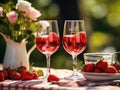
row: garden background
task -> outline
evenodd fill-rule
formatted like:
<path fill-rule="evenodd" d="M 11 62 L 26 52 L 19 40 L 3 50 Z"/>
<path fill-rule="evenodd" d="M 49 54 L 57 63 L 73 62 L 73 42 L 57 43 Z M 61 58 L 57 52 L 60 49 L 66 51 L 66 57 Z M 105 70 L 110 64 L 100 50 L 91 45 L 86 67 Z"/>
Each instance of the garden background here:
<path fill-rule="evenodd" d="M 83 54 L 86 52 L 108 52 L 108 53 L 116 51 L 120 51 L 120 0 L 26 0 L 30 2 L 31 2 L 33 7 L 34 7 L 41 12 L 42 16 L 38 19 L 41 20 L 52 20 L 54 19 L 58 21 L 60 36 L 61 40 L 62 38 L 63 28 L 64 24 L 64 20 L 75 20 L 84 19 L 85 21 L 87 37 L 87 47 L 85 51 L 81 54 L 78 56 L 78 60 L 81 61 L 83 61 Z M 64 50 L 61 43 L 60 47 L 57 52 L 52 55 L 51 60 L 51 67 L 54 68 L 65 68 L 72 69 L 72 59 L 70 55 Z M 36 49 L 32 52 L 32 53 L 30 57 L 30 63 L 34 63 L 35 66 L 44 67 L 46 67 L 46 63 L 45 56 Z M 6 44 L 1 35 L 0 38 L 0 63 L 4 62 L 3 61 L 5 50 Z M 0 0 L 0 4 L 5 4 L 10 0 Z M 28 50 L 33 45 L 33 43 L 30 43 L 26 45 Z M 18 0 L 13 0 L 11 1 L 15 2 Z M 33 39 L 32 37 L 31 41 Z"/>

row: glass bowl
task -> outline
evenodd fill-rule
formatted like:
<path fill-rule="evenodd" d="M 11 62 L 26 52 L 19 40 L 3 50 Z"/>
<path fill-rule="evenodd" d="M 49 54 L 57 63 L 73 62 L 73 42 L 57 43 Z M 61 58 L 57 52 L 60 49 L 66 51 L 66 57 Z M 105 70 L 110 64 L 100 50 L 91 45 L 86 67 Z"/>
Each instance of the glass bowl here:
<path fill-rule="evenodd" d="M 105 60 L 109 63 L 107 64 L 111 64 L 114 63 L 113 54 L 114 53 L 84 53 L 84 62 L 85 64 L 92 63 L 96 64 L 99 60 Z"/>

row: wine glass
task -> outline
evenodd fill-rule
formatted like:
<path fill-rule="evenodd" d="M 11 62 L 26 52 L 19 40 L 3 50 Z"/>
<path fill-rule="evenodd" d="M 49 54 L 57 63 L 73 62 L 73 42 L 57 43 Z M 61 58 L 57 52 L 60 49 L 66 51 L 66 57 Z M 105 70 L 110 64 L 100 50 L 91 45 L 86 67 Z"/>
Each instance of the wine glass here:
<path fill-rule="evenodd" d="M 46 56 L 47 68 L 46 76 L 44 78 L 46 81 L 50 73 L 50 56 L 58 50 L 60 44 L 60 40 L 59 35 L 57 21 L 55 20 L 40 20 L 38 23 L 38 28 L 36 38 L 36 45 L 38 50 Z"/>
<path fill-rule="evenodd" d="M 85 50 L 87 42 L 86 33 L 85 29 L 84 20 L 65 20 L 64 26 L 64 30 L 63 34 L 62 43 L 64 48 L 67 52 L 68 53 L 71 55 L 72 55 L 73 63 L 73 72 L 71 76 L 65 77 L 65 79 L 73 80 L 77 80 L 82 78 L 78 75 L 77 74 L 77 66 L 76 68 L 77 62 L 77 56 Z"/>

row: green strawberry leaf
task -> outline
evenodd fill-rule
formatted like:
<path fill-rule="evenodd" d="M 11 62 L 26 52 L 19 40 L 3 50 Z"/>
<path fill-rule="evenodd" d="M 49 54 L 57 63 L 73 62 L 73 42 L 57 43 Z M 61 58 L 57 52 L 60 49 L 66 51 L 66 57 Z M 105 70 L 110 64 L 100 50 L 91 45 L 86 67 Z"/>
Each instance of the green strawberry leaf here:
<path fill-rule="evenodd" d="M 44 76 L 44 72 L 41 70 L 37 70 L 37 72 L 40 76 Z"/>
<path fill-rule="evenodd" d="M 79 61 L 79 63 L 78 61 L 76 65 L 74 64 L 73 63 L 73 67 L 78 69 L 79 71 L 79 69 L 82 70 L 83 70 L 84 66 L 85 66 L 83 62 L 81 61 Z"/>

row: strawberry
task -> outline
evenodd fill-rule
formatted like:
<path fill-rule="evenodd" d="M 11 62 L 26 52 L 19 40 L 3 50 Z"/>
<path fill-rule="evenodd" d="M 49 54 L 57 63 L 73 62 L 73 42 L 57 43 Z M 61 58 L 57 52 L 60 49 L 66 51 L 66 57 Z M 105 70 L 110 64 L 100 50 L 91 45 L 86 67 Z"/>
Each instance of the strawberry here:
<path fill-rule="evenodd" d="M 95 68 L 94 72 L 97 73 L 102 73 L 102 72 L 99 68 Z"/>
<path fill-rule="evenodd" d="M 5 76 L 5 79 L 8 79 L 9 78 L 8 74 L 8 70 L 7 69 L 3 69 L 3 72 Z"/>
<path fill-rule="evenodd" d="M 56 76 L 52 74 L 50 74 L 47 79 L 49 81 L 47 82 L 55 81 L 59 81 L 61 79 Z"/>
<path fill-rule="evenodd" d="M 120 71 L 120 64 L 113 64 L 114 67 L 119 71 Z"/>
<path fill-rule="evenodd" d="M 53 38 L 56 39 L 59 37 L 55 32 L 51 32 L 49 35 L 49 39 L 51 40 L 52 39 L 53 41 Z"/>
<path fill-rule="evenodd" d="M 33 74 L 32 73 L 28 71 L 25 71 L 21 73 L 21 77 L 22 75 L 21 79 L 24 80 L 32 80 L 33 78 Z"/>
<path fill-rule="evenodd" d="M 100 61 L 96 63 L 96 67 L 102 70 L 103 71 L 105 71 L 108 66 L 108 65 L 107 61 L 103 60 L 100 60 Z"/>
<path fill-rule="evenodd" d="M 33 79 L 38 79 L 39 75 L 37 72 L 33 72 Z"/>
<path fill-rule="evenodd" d="M 10 78 L 12 78 L 12 75 L 17 72 L 17 71 L 13 69 L 9 69 L 8 72 L 9 79 Z"/>
<path fill-rule="evenodd" d="M 55 32 L 51 32 L 49 35 L 48 39 L 50 43 L 50 45 L 56 46 L 60 43 L 59 40 L 60 42 L 59 37 Z"/>
<path fill-rule="evenodd" d="M 95 68 L 95 64 L 91 63 L 90 63 L 86 65 L 85 66 L 83 70 L 85 72 L 93 72 Z"/>
<path fill-rule="evenodd" d="M 4 81 L 5 80 L 5 76 L 3 72 L 1 70 L 0 73 L 0 81 Z"/>
<path fill-rule="evenodd" d="M 25 66 L 22 66 L 18 67 L 18 72 L 27 71 L 27 68 Z"/>
<path fill-rule="evenodd" d="M 21 78 L 21 77 L 20 73 L 16 72 L 12 74 L 11 79 L 14 80 L 20 80 Z"/>
<path fill-rule="evenodd" d="M 80 41 L 82 46 L 86 46 L 87 39 L 86 38 L 86 33 L 84 32 L 80 32 L 76 34 L 75 37 L 78 38 L 80 37 Z"/>
<path fill-rule="evenodd" d="M 118 73 L 117 69 L 113 66 L 108 66 L 105 71 L 107 73 Z"/>

